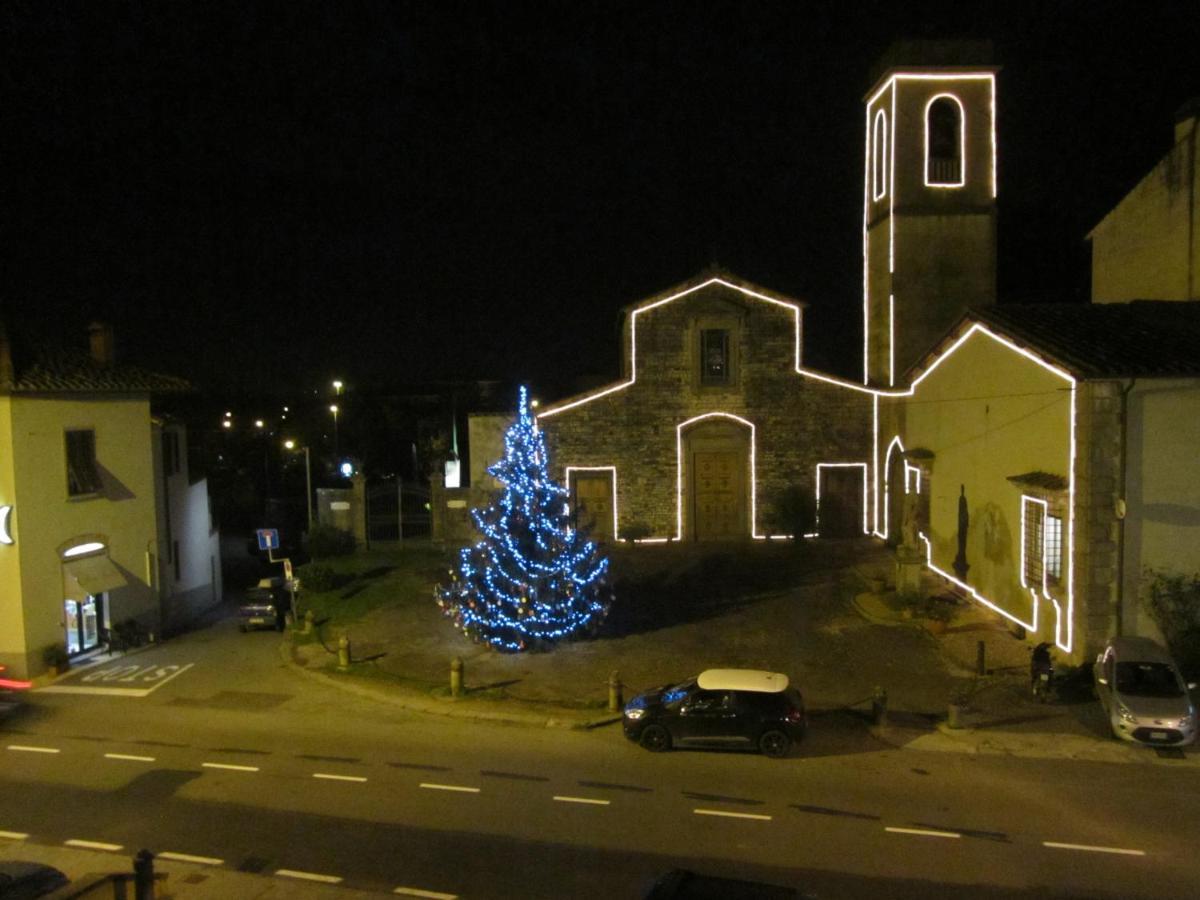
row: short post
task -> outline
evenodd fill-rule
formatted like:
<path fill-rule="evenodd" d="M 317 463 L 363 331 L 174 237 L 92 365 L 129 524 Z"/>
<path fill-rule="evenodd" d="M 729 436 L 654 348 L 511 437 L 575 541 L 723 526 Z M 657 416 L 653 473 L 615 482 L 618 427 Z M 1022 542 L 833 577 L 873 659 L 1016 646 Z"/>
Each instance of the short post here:
<path fill-rule="evenodd" d="M 953 701 L 948 705 L 947 716 L 947 727 L 951 729 L 958 729 L 962 728 L 961 714 L 963 710 L 963 704 Z"/>
<path fill-rule="evenodd" d="M 155 894 L 154 854 L 146 849 L 142 849 L 134 857 L 135 900 L 154 900 Z"/>
<path fill-rule="evenodd" d="M 344 634 L 338 639 L 338 670 L 345 670 L 349 668 L 350 662 L 350 642 L 348 636 Z"/>
<path fill-rule="evenodd" d="M 983 640 L 977 641 L 977 668 L 976 666 L 977 675 L 982 676 L 986 675 L 986 646 Z"/>
<path fill-rule="evenodd" d="M 887 724 L 887 706 L 888 702 L 886 690 L 879 686 L 875 687 L 872 699 L 872 723 L 880 728 Z"/>
<path fill-rule="evenodd" d="M 315 618 L 313 610 L 309 609 L 304 613 L 304 620 L 303 633 L 307 635 L 312 633 L 314 625 L 314 620 Z"/>
<path fill-rule="evenodd" d="M 623 706 L 622 687 L 618 671 L 614 670 L 610 675 L 608 682 L 608 711 L 613 712 L 620 710 Z"/>
<path fill-rule="evenodd" d="M 459 697 L 463 691 L 463 660 L 456 656 L 451 660 L 450 675 L 450 691 L 452 697 Z"/>

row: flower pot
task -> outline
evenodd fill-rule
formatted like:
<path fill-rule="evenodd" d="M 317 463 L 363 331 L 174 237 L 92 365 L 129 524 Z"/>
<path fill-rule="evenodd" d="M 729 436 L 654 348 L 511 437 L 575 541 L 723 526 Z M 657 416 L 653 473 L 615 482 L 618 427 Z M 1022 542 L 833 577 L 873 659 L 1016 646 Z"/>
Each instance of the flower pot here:
<path fill-rule="evenodd" d="M 939 619 L 929 619 L 931 620 L 926 620 L 925 625 L 928 631 L 934 635 L 943 635 L 947 630 L 947 622 Z"/>

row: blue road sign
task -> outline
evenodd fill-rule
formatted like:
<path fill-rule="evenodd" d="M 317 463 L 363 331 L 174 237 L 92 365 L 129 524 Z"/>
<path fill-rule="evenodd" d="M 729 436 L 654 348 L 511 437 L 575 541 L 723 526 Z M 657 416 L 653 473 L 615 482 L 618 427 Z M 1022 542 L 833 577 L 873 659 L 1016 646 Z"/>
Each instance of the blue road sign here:
<path fill-rule="evenodd" d="M 260 550 L 271 550 L 279 548 L 279 538 L 277 529 L 260 529 L 256 530 L 258 545 Z"/>

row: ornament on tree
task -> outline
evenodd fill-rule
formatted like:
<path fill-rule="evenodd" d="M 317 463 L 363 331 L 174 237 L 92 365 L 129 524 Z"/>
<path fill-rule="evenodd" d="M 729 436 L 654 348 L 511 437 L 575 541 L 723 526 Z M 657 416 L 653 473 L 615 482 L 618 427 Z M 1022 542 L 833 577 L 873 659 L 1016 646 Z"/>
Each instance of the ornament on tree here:
<path fill-rule="evenodd" d="M 466 635 L 504 651 L 518 652 L 527 649 L 547 649 L 559 640 L 595 632 L 611 607 L 612 595 L 607 579 L 608 561 L 593 542 L 572 527 L 567 509 L 568 491 L 549 477 L 547 449 L 529 408 L 526 387 L 520 387 L 517 418 L 505 435 L 505 455 L 487 470 L 503 485 L 492 505 L 470 511 L 481 538 L 475 545 L 462 550 L 457 577 L 452 573 L 450 583 L 438 587 L 439 606 Z"/>

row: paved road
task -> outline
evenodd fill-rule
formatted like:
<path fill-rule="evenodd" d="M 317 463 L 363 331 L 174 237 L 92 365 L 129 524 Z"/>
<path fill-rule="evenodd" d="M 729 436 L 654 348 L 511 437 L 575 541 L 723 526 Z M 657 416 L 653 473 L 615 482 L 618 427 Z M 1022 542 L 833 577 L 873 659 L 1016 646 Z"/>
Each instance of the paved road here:
<path fill-rule="evenodd" d="M 415 715 L 299 678 L 280 659 L 274 633 L 241 634 L 228 621 L 124 660 L 78 673 L 65 685 L 94 692 L 36 694 L 31 710 L 0 733 L 0 830 L 9 840 L 102 847 L 129 854 L 142 846 L 222 866 L 295 878 L 341 879 L 345 885 L 411 896 L 637 898 L 657 874 L 678 866 L 793 885 L 819 897 L 924 897 L 975 896 L 1193 896 L 1200 881 L 1192 862 L 1200 828 L 1193 802 L 1200 780 L 1194 769 L 970 756 L 894 749 L 876 741 L 853 719 L 832 714 L 817 719 L 802 752 L 783 762 L 745 754 L 681 753 L 653 756 L 630 744 L 614 729 L 578 732 L 497 726 Z"/>

